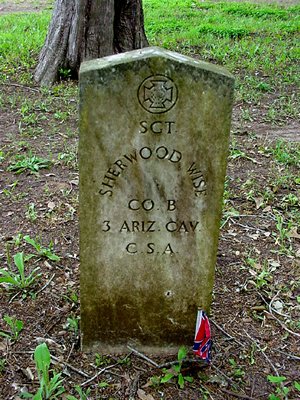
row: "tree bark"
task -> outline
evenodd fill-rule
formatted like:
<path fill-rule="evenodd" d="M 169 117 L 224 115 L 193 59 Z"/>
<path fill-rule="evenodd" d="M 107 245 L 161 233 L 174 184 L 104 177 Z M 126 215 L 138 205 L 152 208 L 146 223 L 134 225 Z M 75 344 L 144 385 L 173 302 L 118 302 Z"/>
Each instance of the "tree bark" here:
<path fill-rule="evenodd" d="M 51 21 L 45 43 L 41 51 L 34 77 L 35 81 L 43 85 L 52 85 L 58 78 L 61 70 L 69 70 L 72 78 L 77 78 L 80 65 L 82 61 L 140 48 L 147 46 L 148 44 L 144 29 L 144 20 L 141 0 L 56 0 Z"/>

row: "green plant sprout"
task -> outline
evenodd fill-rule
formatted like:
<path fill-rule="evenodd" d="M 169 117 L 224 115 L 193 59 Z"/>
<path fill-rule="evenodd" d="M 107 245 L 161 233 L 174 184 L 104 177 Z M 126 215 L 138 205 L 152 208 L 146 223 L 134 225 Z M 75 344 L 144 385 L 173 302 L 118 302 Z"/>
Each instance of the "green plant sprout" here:
<path fill-rule="evenodd" d="M 34 354 L 34 359 L 39 380 L 40 386 L 38 390 L 34 395 L 27 392 L 21 394 L 20 397 L 25 398 L 29 398 L 35 400 L 46 400 L 50 399 L 52 400 L 61 399 L 61 394 L 65 392 L 65 390 L 62 384 L 61 373 L 56 373 L 54 370 L 51 379 L 49 370 L 51 362 L 51 358 L 49 350 L 45 342 L 36 347 Z"/>
<path fill-rule="evenodd" d="M 29 235 L 26 235 L 23 237 L 26 242 L 27 243 L 33 246 L 36 251 L 38 255 L 38 256 L 45 257 L 51 260 L 52 261 L 59 261 L 60 259 L 60 257 L 58 256 L 52 251 L 53 245 L 50 241 L 50 243 L 48 247 L 42 247 L 42 246 L 36 239 L 32 239 Z"/>
<path fill-rule="evenodd" d="M 2 331 L 0 331 L 0 336 L 2 336 L 8 338 L 13 341 L 15 341 L 18 339 L 19 335 L 23 328 L 23 326 L 24 326 L 22 321 L 15 318 L 16 317 L 11 317 L 7 315 L 6 314 L 3 318 L 3 319 L 9 327 L 10 328 L 10 332 L 9 333 Z"/>
<path fill-rule="evenodd" d="M 73 332 L 76 337 L 78 336 L 79 328 L 79 317 L 74 317 L 72 316 L 67 318 L 67 323 L 65 324 L 65 328 L 72 332 Z"/>
<path fill-rule="evenodd" d="M 296 144 L 291 144 L 281 139 L 276 142 L 276 147 L 269 150 L 272 155 L 274 155 L 275 159 L 280 163 L 288 165 L 292 165 L 299 166 L 300 164 L 300 146 Z"/>
<path fill-rule="evenodd" d="M 241 367 L 239 367 L 237 363 L 233 358 L 229 358 L 229 362 L 232 370 L 232 376 L 237 379 L 241 379 L 245 374 Z"/>
<path fill-rule="evenodd" d="M 26 171 L 30 171 L 32 173 L 38 173 L 39 170 L 43 168 L 48 168 L 51 166 L 52 162 L 49 160 L 36 156 L 28 155 L 30 156 L 22 155 L 18 155 L 15 162 L 11 163 L 7 169 L 9 171 L 19 174 Z"/>
<path fill-rule="evenodd" d="M 26 218 L 33 222 L 37 219 L 37 213 L 35 208 L 35 204 L 34 203 L 30 203 L 27 208 L 27 209 L 25 213 Z"/>
<path fill-rule="evenodd" d="M 182 364 L 187 355 L 187 351 L 186 347 L 182 346 L 181 346 L 178 351 L 177 357 L 178 361 L 179 362 L 175 364 L 168 370 L 163 368 L 164 376 L 160 378 L 160 383 L 164 383 L 168 382 L 173 378 L 175 377 L 180 388 L 183 389 L 186 381 L 191 383 L 192 381 L 193 383 L 193 378 L 190 376 L 185 376 L 183 375 L 181 370 L 182 368 Z"/>
<path fill-rule="evenodd" d="M 89 396 L 91 392 L 91 389 L 89 388 L 85 391 L 78 385 L 75 386 L 75 391 L 78 393 L 79 397 L 79 399 L 78 398 L 71 395 L 67 395 L 67 400 L 88 400 L 89 399 L 88 395 Z"/>
<path fill-rule="evenodd" d="M 97 353 L 95 355 L 95 365 L 98 367 L 105 365 L 108 365 L 110 361 L 110 360 L 107 356 Z"/>
<path fill-rule="evenodd" d="M 288 251 L 292 249 L 287 249 L 286 244 L 290 239 L 291 222 L 285 223 L 283 216 L 279 213 L 277 212 L 275 213 L 276 223 L 276 227 L 278 232 L 277 236 L 275 233 L 276 238 L 275 243 L 280 246 L 280 251 L 285 254 L 285 253 L 290 252 Z"/>
<path fill-rule="evenodd" d="M 268 381 L 276 385 L 276 389 L 275 393 L 270 394 L 268 398 L 268 400 L 288 400 L 288 395 L 290 391 L 290 388 L 284 385 L 285 380 L 286 382 L 286 377 L 282 376 L 278 376 L 268 375 L 267 377 Z M 299 393 L 300 395 L 300 383 L 296 381 L 294 381 L 294 387 Z"/>
<path fill-rule="evenodd" d="M 36 282 L 40 277 L 42 275 L 36 272 L 41 268 L 38 267 L 33 270 L 29 275 L 25 275 L 25 264 L 24 255 L 22 251 L 13 256 L 15 266 L 17 267 L 18 273 L 13 272 L 11 268 L 8 270 L 4 269 L 0 269 L 0 284 L 6 284 L 9 288 L 21 290 L 25 290 L 31 286 L 36 283 Z"/>

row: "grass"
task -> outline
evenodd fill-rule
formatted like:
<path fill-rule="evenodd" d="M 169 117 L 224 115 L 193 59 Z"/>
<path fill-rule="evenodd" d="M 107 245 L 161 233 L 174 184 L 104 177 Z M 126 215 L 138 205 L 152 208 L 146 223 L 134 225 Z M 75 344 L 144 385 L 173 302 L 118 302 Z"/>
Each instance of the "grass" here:
<path fill-rule="evenodd" d="M 168 48 L 192 56 L 223 65 L 233 73 L 239 75 L 237 82 L 237 99 L 257 101 L 267 92 L 272 92 L 276 88 L 286 92 L 289 86 L 299 83 L 299 77 L 297 64 L 300 54 L 298 43 L 300 22 L 300 6 L 284 7 L 274 5 L 243 3 L 208 2 L 202 3 L 189 0 L 170 1 L 162 3 L 157 0 L 144 0 L 146 23 L 146 31 L 151 44 Z"/>
<path fill-rule="evenodd" d="M 298 64 L 300 53 L 299 41 L 300 15 L 300 5 L 285 7 L 272 4 L 263 4 L 216 2 L 201 2 L 190 0 L 170 0 L 164 3 L 157 0 L 144 0 L 145 28 L 151 45 L 156 45 L 222 65 L 238 76 L 237 83 L 237 100 L 257 102 L 265 95 L 279 89 L 282 95 L 281 103 L 288 102 L 288 90 L 299 83 Z M 16 78 L 23 83 L 32 82 L 32 72 L 45 38 L 50 17 L 50 10 L 37 13 L 20 13 L 0 16 L 0 83 Z M 276 122 L 276 117 L 286 107 L 283 103 L 270 109 L 266 117 L 266 122 Z M 299 104 L 295 101 L 292 109 L 294 114 L 299 113 Z"/>
<path fill-rule="evenodd" d="M 3 15 L 0 18 L 0 82 L 5 81 L 18 74 L 19 78 L 18 80 L 22 82 L 28 82 L 31 77 L 30 70 L 35 66 L 38 56 L 40 50 L 44 41 L 50 19 L 50 12 L 45 11 L 40 13 L 23 13 Z"/>

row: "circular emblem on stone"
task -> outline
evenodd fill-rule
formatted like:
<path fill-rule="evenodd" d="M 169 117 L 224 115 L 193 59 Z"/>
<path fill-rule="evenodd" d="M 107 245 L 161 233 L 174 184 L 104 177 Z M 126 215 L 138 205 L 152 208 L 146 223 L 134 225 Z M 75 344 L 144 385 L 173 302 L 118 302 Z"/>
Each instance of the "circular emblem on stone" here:
<path fill-rule="evenodd" d="M 168 111 L 176 104 L 178 93 L 177 88 L 174 82 L 169 78 L 165 76 L 161 75 L 155 75 L 147 78 L 142 82 L 138 90 L 138 99 L 142 107 L 147 111 L 151 113 L 158 114 L 163 113 Z"/>

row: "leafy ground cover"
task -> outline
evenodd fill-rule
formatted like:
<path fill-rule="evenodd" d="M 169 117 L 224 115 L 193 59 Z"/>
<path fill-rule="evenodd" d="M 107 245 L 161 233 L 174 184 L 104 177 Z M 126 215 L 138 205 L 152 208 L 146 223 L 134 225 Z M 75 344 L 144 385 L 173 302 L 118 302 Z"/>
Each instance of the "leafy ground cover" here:
<path fill-rule="evenodd" d="M 185 360 L 185 351 L 180 349 L 178 355 L 144 358 L 131 349 L 125 354 L 116 355 L 82 354 L 79 345 L 80 326 L 79 265 L 78 248 L 77 83 L 63 81 L 49 89 L 36 87 L 32 80 L 32 74 L 47 28 L 50 1 L 0 2 L 0 111 L 0 399 L 17 399 L 26 392 L 51 399 L 221 399 L 296 399 L 300 397 L 299 349 L 300 337 L 300 281 L 299 262 L 300 188 L 299 101 L 296 95 L 299 82 L 299 5 L 204 2 L 183 0 L 164 2 L 145 0 L 146 30 L 151 43 L 225 66 L 237 77 L 237 84 L 218 258 L 211 321 L 214 345 L 212 366 L 204 369 Z M 31 12 L 11 14 L 11 11 L 26 10 Z M 67 78 L 67 71 L 62 71 L 62 78 Z"/>

